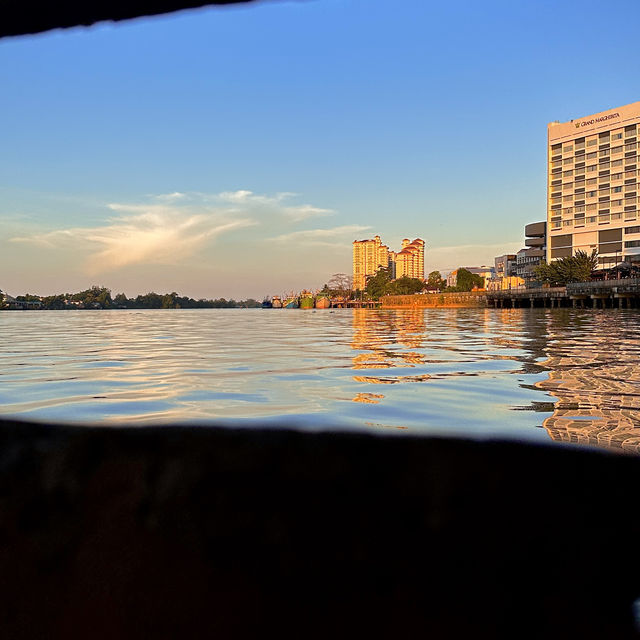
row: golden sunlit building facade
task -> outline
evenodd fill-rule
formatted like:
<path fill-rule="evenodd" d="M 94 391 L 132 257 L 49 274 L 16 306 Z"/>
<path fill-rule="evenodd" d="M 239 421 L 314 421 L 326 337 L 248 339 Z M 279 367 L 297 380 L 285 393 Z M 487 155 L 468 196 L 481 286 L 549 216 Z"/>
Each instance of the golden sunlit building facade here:
<path fill-rule="evenodd" d="M 376 236 L 372 239 L 353 241 L 353 290 L 363 290 L 366 286 L 367 278 L 374 275 L 381 268 L 389 268 L 391 277 L 395 279 L 405 276 L 415 278 L 424 279 L 424 242 L 420 237 L 410 242 L 408 238 L 402 241 L 402 249 L 397 253 L 389 250 L 389 246 L 382 244 L 380 236 Z"/>
<path fill-rule="evenodd" d="M 373 239 L 353 241 L 353 289 L 363 290 L 365 288 L 367 277 L 376 273 L 380 267 L 387 268 L 389 265 L 389 249 L 387 245 L 383 245 L 381 241 L 380 236 L 376 235 Z"/>
<path fill-rule="evenodd" d="M 392 258 L 395 266 L 394 273 L 394 278 L 406 277 L 424 279 L 424 240 L 417 238 L 411 242 L 405 238 L 402 242 L 402 249 L 397 253 L 393 253 Z"/>
<path fill-rule="evenodd" d="M 553 122 L 548 125 L 548 160 L 547 261 L 574 255 L 577 250 L 583 250 L 590 254 L 595 249 L 598 253 L 601 267 L 607 268 L 624 261 L 640 261 L 640 230 L 638 186 L 638 131 L 640 123 L 640 102 L 631 104 L 563 123 Z"/>

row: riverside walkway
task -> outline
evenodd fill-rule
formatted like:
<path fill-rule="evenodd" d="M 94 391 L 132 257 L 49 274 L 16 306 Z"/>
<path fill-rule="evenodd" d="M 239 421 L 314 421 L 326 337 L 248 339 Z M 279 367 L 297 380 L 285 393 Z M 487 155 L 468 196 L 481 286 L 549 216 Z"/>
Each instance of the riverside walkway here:
<path fill-rule="evenodd" d="M 640 308 L 640 279 L 634 278 L 571 283 L 564 287 L 520 289 L 486 292 L 487 302 L 488 307 L 534 307 L 623 308 Z"/>
<path fill-rule="evenodd" d="M 579 308 L 640 308 L 640 278 L 623 278 L 569 284 L 565 287 L 550 287 L 522 288 L 498 291 L 482 291 L 421 294 L 389 296 L 383 296 L 380 301 L 382 308 L 475 308 L 479 307 L 500 308 L 531 308 L 535 307 L 550 308 L 568 307 Z"/>

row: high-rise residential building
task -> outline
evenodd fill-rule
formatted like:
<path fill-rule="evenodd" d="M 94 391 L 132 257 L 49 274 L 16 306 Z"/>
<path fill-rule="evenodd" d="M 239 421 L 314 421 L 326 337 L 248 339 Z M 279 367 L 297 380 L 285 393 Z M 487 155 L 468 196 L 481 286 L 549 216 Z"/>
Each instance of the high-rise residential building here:
<path fill-rule="evenodd" d="M 395 264 L 394 274 L 394 278 L 400 278 L 404 276 L 415 278 L 424 279 L 424 241 L 419 238 L 411 241 L 405 238 L 402 242 L 402 249 L 392 257 Z"/>
<path fill-rule="evenodd" d="M 638 138 L 640 119 L 640 101 L 631 104 L 563 123 L 553 122 L 548 125 L 548 162 L 547 261 L 573 255 L 578 249 L 590 253 L 595 248 L 598 252 L 601 267 L 607 268 L 625 260 L 632 262 L 640 261 L 640 230 L 638 186 Z"/>
<path fill-rule="evenodd" d="M 415 278 L 424 279 L 424 241 L 418 237 L 412 241 L 405 238 L 402 242 L 402 249 L 397 252 L 390 251 L 387 245 L 382 244 L 380 237 L 376 236 L 372 239 L 353 241 L 353 288 L 362 290 L 366 287 L 367 277 L 374 275 L 381 267 L 388 268 L 393 279 L 400 278 L 404 276 Z"/>
<path fill-rule="evenodd" d="M 389 249 L 387 245 L 383 245 L 381 241 L 380 236 L 376 235 L 374 239 L 360 240 L 353 241 L 353 289 L 363 290 L 366 286 L 367 277 L 375 274 L 381 267 L 385 268 L 389 267 Z"/>

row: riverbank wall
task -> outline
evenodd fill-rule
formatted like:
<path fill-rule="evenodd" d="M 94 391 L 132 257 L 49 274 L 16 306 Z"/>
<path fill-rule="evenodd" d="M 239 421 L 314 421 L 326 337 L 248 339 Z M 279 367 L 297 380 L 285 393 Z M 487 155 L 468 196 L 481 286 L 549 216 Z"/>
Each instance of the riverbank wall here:
<path fill-rule="evenodd" d="M 487 293 L 483 291 L 475 292 L 438 293 L 430 294 L 398 295 L 383 296 L 381 299 L 381 307 L 387 309 L 426 308 L 483 308 L 488 306 L 487 301 Z"/>

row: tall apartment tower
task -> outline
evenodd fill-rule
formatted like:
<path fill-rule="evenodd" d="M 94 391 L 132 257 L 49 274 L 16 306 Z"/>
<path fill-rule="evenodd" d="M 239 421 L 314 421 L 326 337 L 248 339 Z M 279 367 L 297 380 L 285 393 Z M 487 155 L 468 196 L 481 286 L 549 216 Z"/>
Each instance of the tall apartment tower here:
<path fill-rule="evenodd" d="M 424 240 L 417 238 L 411 242 L 407 239 L 402 240 L 402 249 L 397 253 L 389 250 L 388 245 L 383 245 L 379 235 L 373 239 L 353 241 L 353 289 L 363 290 L 366 286 L 367 277 L 375 274 L 380 267 L 389 268 L 392 279 L 400 278 L 405 276 L 424 279 Z"/>
<path fill-rule="evenodd" d="M 402 249 L 394 256 L 395 262 L 395 278 L 406 277 L 424 279 L 424 240 L 417 238 L 411 242 L 407 239 L 402 240 Z"/>
<path fill-rule="evenodd" d="M 548 196 L 547 219 L 547 261 L 573 255 L 579 249 L 590 252 L 597 248 L 601 267 L 609 268 L 623 261 L 640 261 L 640 228 L 638 186 L 638 138 L 640 119 L 640 101 L 631 104 L 563 123 L 554 122 L 548 125 Z"/>
<path fill-rule="evenodd" d="M 389 264 L 389 250 L 388 246 L 382 244 L 380 237 L 377 235 L 372 239 L 353 241 L 353 289 L 363 290 L 365 288 L 367 276 L 374 275 L 380 267 L 388 268 Z"/>

